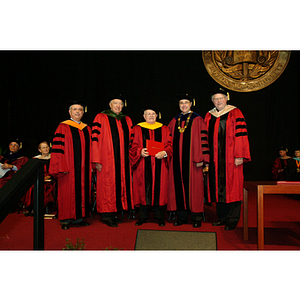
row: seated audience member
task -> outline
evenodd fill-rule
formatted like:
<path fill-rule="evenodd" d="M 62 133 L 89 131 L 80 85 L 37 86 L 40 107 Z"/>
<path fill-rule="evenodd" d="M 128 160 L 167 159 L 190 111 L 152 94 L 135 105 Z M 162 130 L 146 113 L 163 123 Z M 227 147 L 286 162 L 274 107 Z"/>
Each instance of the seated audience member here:
<path fill-rule="evenodd" d="M 55 182 L 51 175 L 50 177 L 48 170 L 49 170 L 49 164 L 45 164 L 44 167 L 44 208 L 50 202 L 54 202 L 54 194 Z M 32 157 L 35 159 L 41 159 L 48 160 L 51 158 L 50 149 L 49 143 L 46 141 L 44 141 L 39 144 L 38 149 L 40 153 L 39 155 Z M 27 208 L 28 212 L 24 214 L 26 215 L 24 216 L 29 216 L 29 215 L 33 216 L 33 187 L 34 189 L 33 185 L 26 194 L 22 200 L 24 205 Z"/>
<path fill-rule="evenodd" d="M 28 161 L 28 158 L 24 156 L 24 155 L 21 149 L 21 144 L 19 140 L 17 139 L 12 139 L 9 145 L 9 151 L 3 154 L 3 155 L 2 159 L 3 163 L 0 167 L 4 170 L 9 170 L 4 174 L 2 178 L 0 178 L 0 188 L 2 188 L 5 183 L 8 182 L 11 177 Z"/>
<path fill-rule="evenodd" d="M 289 181 L 300 181 L 300 148 L 298 148 L 298 149 L 294 151 L 294 157 L 288 161 L 286 169 L 286 180 Z"/>
<path fill-rule="evenodd" d="M 287 156 L 288 149 L 284 147 L 282 147 L 279 149 L 279 153 L 280 157 L 278 157 L 275 161 L 273 165 L 272 172 L 272 179 L 276 181 L 285 181 L 286 179 L 285 175 L 286 171 L 286 167 L 288 162 L 291 158 L 290 156 Z"/>

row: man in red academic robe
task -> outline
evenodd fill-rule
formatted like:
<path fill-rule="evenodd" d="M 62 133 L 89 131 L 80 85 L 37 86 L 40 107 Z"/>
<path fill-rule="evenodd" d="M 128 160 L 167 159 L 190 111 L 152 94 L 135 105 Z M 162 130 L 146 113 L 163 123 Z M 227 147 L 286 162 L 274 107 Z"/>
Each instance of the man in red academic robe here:
<path fill-rule="evenodd" d="M 209 163 L 209 153 L 207 131 L 206 125 L 202 117 L 191 110 L 193 98 L 187 94 L 178 95 L 179 106 L 181 113 L 172 119 L 168 126 L 173 138 L 173 155 L 170 163 L 169 176 L 169 192 L 168 211 L 177 211 L 178 219 L 173 226 L 179 226 L 188 223 L 188 212 L 191 211 L 191 218 L 193 223 L 193 227 L 200 227 L 203 216 L 204 208 L 204 193 L 203 170 L 203 165 Z"/>
<path fill-rule="evenodd" d="M 100 212 L 102 220 L 105 224 L 111 227 L 117 227 L 121 220 L 117 218 L 117 212 L 132 211 L 131 188 L 131 171 L 129 161 L 129 144 L 132 127 L 132 120 L 122 112 L 125 100 L 121 94 L 113 94 L 109 99 L 109 103 L 110 109 L 97 114 L 93 122 L 92 133 L 93 162 L 97 170 L 97 190 L 96 197 L 97 211 Z"/>
<path fill-rule="evenodd" d="M 219 220 L 211 225 L 215 226 L 225 225 L 225 230 L 233 230 L 236 226 L 240 217 L 241 202 L 243 199 L 243 163 L 251 160 L 246 122 L 242 112 L 236 107 L 231 105 L 227 105 L 228 97 L 228 92 L 221 88 L 212 93 L 212 100 L 215 107 L 206 114 L 205 121 L 207 125 L 209 141 L 210 157 L 208 184 L 208 195 L 209 201 L 216 202 L 217 215 Z"/>
<path fill-rule="evenodd" d="M 144 118 L 146 122 L 140 123 L 133 127 L 131 146 L 129 151 L 130 155 L 130 160 L 133 172 L 133 201 L 135 206 L 139 206 L 140 210 L 139 214 L 139 218 L 135 225 L 141 225 L 146 222 L 149 217 L 148 207 L 154 207 L 154 218 L 159 220 L 158 221 L 159 226 L 165 226 L 164 217 L 164 211 L 168 198 L 168 171 L 169 165 L 172 155 L 172 137 L 168 127 L 156 121 L 159 112 L 154 108 L 150 106 L 144 107 Z M 150 149 L 147 149 L 147 140 L 159 142 L 158 152 L 150 155 Z"/>
<path fill-rule="evenodd" d="M 91 129 L 88 125 L 81 122 L 84 112 L 85 105 L 79 101 L 73 101 L 69 108 L 70 119 L 60 123 L 55 132 L 54 136 L 49 169 L 49 174 L 57 178 L 57 193 L 58 215 L 62 229 L 69 229 L 71 224 L 82 226 L 87 226 L 90 224 L 82 219 L 88 216 L 89 205 L 91 193 L 91 176 L 92 172 L 91 157 Z"/>
<path fill-rule="evenodd" d="M 0 180 L 0 188 L 2 188 L 5 183 L 9 181 L 14 174 L 28 161 L 28 158 L 24 156 L 24 155 L 21 149 L 21 144 L 19 140 L 17 139 L 12 139 L 9 145 L 9 151 L 3 154 L 3 157 L 0 156 L 1 160 L 0 162 L 2 163 L 1 168 L 4 170 L 8 170 Z"/>

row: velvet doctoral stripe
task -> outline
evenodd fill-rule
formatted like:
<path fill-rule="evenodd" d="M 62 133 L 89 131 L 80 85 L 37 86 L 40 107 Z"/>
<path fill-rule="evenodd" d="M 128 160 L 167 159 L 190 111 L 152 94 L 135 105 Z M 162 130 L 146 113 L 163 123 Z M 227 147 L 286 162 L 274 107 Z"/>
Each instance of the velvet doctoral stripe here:
<path fill-rule="evenodd" d="M 151 163 L 152 157 L 150 156 L 145 158 L 145 186 L 146 204 L 148 205 L 152 205 L 152 193 L 154 193 L 154 205 L 159 205 L 160 189 L 161 166 L 161 160 L 157 159 L 155 159 L 155 167 L 154 174 L 155 178 L 154 187 L 154 192 L 152 189 L 153 182 L 152 179 L 152 167 Z M 150 137 L 150 130 L 145 128 L 141 127 L 143 136 L 143 147 L 146 148 L 146 140 L 151 138 Z M 155 137 L 155 141 L 162 142 L 162 132 L 161 128 L 159 128 L 154 130 Z"/>
<path fill-rule="evenodd" d="M 183 193 L 182 182 L 181 178 L 182 176 L 180 168 L 180 163 L 179 142 L 180 134 L 179 132 L 176 125 L 174 126 L 173 141 L 173 172 L 175 192 L 176 202 L 176 206 L 177 210 L 184 210 L 184 200 Z"/>
<path fill-rule="evenodd" d="M 160 191 L 161 173 L 161 164 L 162 160 L 160 159 L 155 159 L 155 177 L 154 196 L 154 205 L 158 206 L 159 205 Z M 162 141 L 162 130 L 163 129 L 159 128 L 155 130 L 154 129 L 155 135 L 155 141 L 163 142 Z"/>
<path fill-rule="evenodd" d="M 218 136 L 218 202 L 225 202 L 226 204 L 226 124 L 228 116 L 228 112 L 227 114 L 221 116 L 220 119 L 219 129 Z"/>
<path fill-rule="evenodd" d="M 215 125 L 217 121 L 216 117 L 212 115 L 209 124 L 209 135 L 210 157 L 211 157 L 209 169 L 209 174 L 210 196 L 212 202 L 226 202 L 226 125 L 228 114 L 226 114 L 219 117 L 219 127 L 215 129 Z M 218 147 L 217 146 L 218 152 L 216 155 L 214 152 L 214 143 L 217 143 Z M 214 142 L 215 134 L 215 130 L 218 130 L 217 138 L 218 140 Z M 217 158 L 217 174 L 216 171 L 216 166 L 214 160 L 215 155 Z M 215 186 L 217 181 L 218 187 Z M 216 194 L 216 193 L 218 193 L 218 198 Z"/>
<path fill-rule="evenodd" d="M 123 128 L 124 148 L 124 156 L 122 159 L 124 160 L 125 170 L 125 176 L 126 188 L 126 192 L 127 200 L 128 210 L 132 210 L 131 203 L 130 183 L 130 176 L 129 157 L 129 130 L 128 125 L 126 121 L 126 118 L 122 118 L 124 119 L 121 119 L 122 128 Z"/>
<path fill-rule="evenodd" d="M 117 211 L 121 211 L 122 209 L 121 196 L 121 175 L 120 168 L 121 170 L 120 155 L 120 139 L 118 129 L 116 122 L 117 122 L 115 118 L 110 116 L 108 116 L 108 120 L 110 125 L 112 138 L 114 152 L 115 170 L 115 174 L 116 186 L 115 184 L 116 190 L 116 207 Z"/>
<path fill-rule="evenodd" d="M 283 169 L 285 169 L 286 168 L 285 161 L 284 159 L 280 159 L 281 167 Z"/>
<path fill-rule="evenodd" d="M 9 164 L 13 161 L 19 158 L 24 156 L 24 154 L 21 148 L 18 152 L 14 153 L 7 152 L 3 154 L 3 157 L 7 159 L 7 163 L 9 163 Z"/>
<path fill-rule="evenodd" d="M 193 120 L 191 119 L 188 126 L 183 134 L 182 152 L 182 157 L 180 157 L 179 144 L 180 135 L 179 131 L 176 125 L 174 129 L 173 142 L 173 158 L 174 180 L 175 192 L 176 200 L 176 204 L 177 210 L 185 210 L 184 201 L 184 195 L 185 193 L 186 205 L 186 209 L 188 210 L 190 209 L 189 204 L 189 187 L 190 165 L 190 154 L 191 136 L 191 132 Z M 182 163 L 182 170 L 180 170 L 180 159 Z M 182 183 L 184 186 L 184 192 L 183 190 Z"/>
<path fill-rule="evenodd" d="M 88 130 L 88 127 L 85 127 L 83 130 L 85 141 L 85 187 L 84 185 L 85 191 L 85 216 L 87 216 L 89 212 L 89 206 L 91 184 L 90 179 L 90 142 L 91 144 L 90 138 L 90 134 Z"/>
<path fill-rule="evenodd" d="M 71 131 L 73 144 L 74 158 L 74 163 L 75 183 L 75 199 L 76 215 L 76 219 L 82 218 L 81 203 L 82 196 L 81 193 L 81 145 L 80 136 L 77 128 L 70 126 L 69 127 Z"/>
<path fill-rule="evenodd" d="M 208 137 L 210 153 L 209 175 L 209 190 L 211 201 L 212 202 L 216 202 L 216 170 L 214 160 L 214 129 L 217 118 L 212 115 L 211 114 L 211 118 L 209 121 L 209 133 Z"/>
<path fill-rule="evenodd" d="M 145 174 L 144 172 L 145 180 L 145 192 L 146 204 L 148 205 L 152 205 L 152 175 L 151 160 L 151 156 L 144 158 L 145 164 Z M 141 127 L 142 131 L 143 139 L 143 148 L 146 148 L 146 140 L 149 139 L 150 139 L 149 130 L 145 128 Z"/>

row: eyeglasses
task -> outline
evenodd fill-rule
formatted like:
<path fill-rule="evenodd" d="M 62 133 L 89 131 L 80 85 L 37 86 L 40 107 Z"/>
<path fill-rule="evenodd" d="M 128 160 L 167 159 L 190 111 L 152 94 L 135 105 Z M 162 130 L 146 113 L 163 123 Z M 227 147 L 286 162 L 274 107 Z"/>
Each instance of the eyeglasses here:
<path fill-rule="evenodd" d="M 156 113 L 148 113 L 145 115 L 150 116 L 156 116 Z"/>
<path fill-rule="evenodd" d="M 225 97 L 221 97 L 217 98 L 214 98 L 213 101 L 219 101 L 220 99 L 220 101 L 225 99 Z"/>

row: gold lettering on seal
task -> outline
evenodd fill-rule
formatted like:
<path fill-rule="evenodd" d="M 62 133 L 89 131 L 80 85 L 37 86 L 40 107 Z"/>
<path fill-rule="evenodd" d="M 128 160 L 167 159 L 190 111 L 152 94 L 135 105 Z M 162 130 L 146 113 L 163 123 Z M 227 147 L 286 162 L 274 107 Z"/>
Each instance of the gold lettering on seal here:
<path fill-rule="evenodd" d="M 262 50 L 254 51 L 243 50 L 227 51 L 220 50 L 222 51 L 202 51 L 202 56 L 205 67 L 207 71 L 214 80 L 223 86 L 229 89 L 240 92 L 249 92 L 261 89 L 273 83 L 284 71 L 289 61 L 291 51 L 279 51 L 275 50 L 271 51 Z"/>

